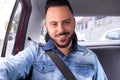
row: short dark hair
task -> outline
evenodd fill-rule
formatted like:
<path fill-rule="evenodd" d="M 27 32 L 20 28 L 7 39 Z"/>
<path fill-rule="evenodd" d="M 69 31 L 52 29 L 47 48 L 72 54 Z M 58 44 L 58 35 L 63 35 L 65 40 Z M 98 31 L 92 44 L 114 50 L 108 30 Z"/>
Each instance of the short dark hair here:
<path fill-rule="evenodd" d="M 72 14 L 73 14 L 73 11 L 70 4 L 68 0 L 48 0 L 46 1 L 45 10 L 45 15 L 46 15 L 48 8 L 56 6 L 68 6 Z"/>

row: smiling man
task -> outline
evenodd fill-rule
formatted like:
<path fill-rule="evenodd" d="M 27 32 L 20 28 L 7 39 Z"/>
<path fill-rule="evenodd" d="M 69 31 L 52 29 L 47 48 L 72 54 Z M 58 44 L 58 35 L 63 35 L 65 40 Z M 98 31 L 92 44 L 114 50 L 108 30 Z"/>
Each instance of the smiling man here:
<path fill-rule="evenodd" d="M 47 12 L 46 15 L 46 24 L 45 22 L 46 28 L 47 30 L 50 36 L 50 37 L 55 45 L 56 45 L 57 48 L 63 52 L 63 54 L 67 55 L 70 51 L 72 44 L 72 37 L 74 32 L 75 26 L 75 20 L 73 15 L 70 11 L 68 6 L 58 6 L 56 7 L 50 7 Z"/>
<path fill-rule="evenodd" d="M 96 55 L 90 50 L 77 44 L 77 38 L 75 35 L 75 23 L 74 14 L 70 5 L 68 1 L 66 0 L 47 0 L 45 8 L 45 26 L 47 30 L 49 37 L 50 37 L 48 42 L 45 45 L 41 46 L 37 46 L 40 44 L 33 42 L 32 42 L 30 46 L 29 46 L 24 50 L 20 52 L 15 56 L 8 58 L 1 58 L 0 61 L 0 80 L 20 80 L 25 79 L 26 75 L 27 77 L 29 73 L 31 68 L 33 68 L 32 71 L 32 80 L 66 80 L 64 76 L 60 71 L 55 64 L 51 59 L 46 53 L 46 51 L 54 51 L 65 63 L 71 71 L 77 80 L 107 80 L 106 74 L 105 73 Z"/>

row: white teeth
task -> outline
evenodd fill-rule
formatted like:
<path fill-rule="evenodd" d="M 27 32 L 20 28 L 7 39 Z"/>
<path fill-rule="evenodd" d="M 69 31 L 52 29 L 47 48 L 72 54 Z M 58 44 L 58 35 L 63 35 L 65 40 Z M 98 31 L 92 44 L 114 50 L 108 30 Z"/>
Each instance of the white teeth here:
<path fill-rule="evenodd" d="M 64 35 L 62 36 L 58 36 L 61 37 L 66 37 Z"/>

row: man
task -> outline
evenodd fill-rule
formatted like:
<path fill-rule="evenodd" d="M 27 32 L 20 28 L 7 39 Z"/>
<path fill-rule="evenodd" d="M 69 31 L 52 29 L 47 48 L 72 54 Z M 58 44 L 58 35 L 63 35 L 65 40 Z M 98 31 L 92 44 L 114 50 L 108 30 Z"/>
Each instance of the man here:
<path fill-rule="evenodd" d="M 101 65 L 99 62 L 98 58 L 96 56 L 93 52 L 89 50 L 84 47 L 80 46 L 77 44 L 77 40 L 75 36 L 75 23 L 74 14 L 70 5 L 68 1 L 66 0 L 49 0 L 46 2 L 45 13 L 45 25 L 47 30 L 50 37 L 49 41 L 43 46 L 38 46 L 38 44 L 34 42 L 32 42 L 30 46 L 29 46 L 24 50 L 20 52 L 15 56 L 14 56 L 7 58 L 1 58 L 0 61 L 0 80 L 23 80 L 29 74 L 31 67 L 33 67 L 32 74 L 32 80 L 66 80 L 60 71 L 56 66 L 49 56 L 46 53 L 47 50 L 51 50 L 55 52 L 66 64 L 72 72 L 77 79 L 78 80 L 107 80 L 106 74 L 105 74 Z"/>

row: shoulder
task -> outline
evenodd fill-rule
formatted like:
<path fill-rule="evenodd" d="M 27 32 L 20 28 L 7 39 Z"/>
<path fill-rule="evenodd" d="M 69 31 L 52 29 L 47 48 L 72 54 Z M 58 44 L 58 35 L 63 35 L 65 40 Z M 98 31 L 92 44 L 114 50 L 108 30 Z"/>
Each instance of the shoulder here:
<path fill-rule="evenodd" d="M 24 47 L 26 48 L 38 50 L 39 48 L 44 46 L 44 44 L 33 41 L 31 41 Z"/>
<path fill-rule="evenodd" d="M 77 46 L 77 51 L 79 52 L 83 52 L 85 56 L 86 55 L 91 55 L 95 56 L 95 53 L 91 50 L 84 46 L 78 45 Z"/>

